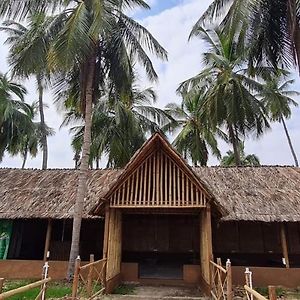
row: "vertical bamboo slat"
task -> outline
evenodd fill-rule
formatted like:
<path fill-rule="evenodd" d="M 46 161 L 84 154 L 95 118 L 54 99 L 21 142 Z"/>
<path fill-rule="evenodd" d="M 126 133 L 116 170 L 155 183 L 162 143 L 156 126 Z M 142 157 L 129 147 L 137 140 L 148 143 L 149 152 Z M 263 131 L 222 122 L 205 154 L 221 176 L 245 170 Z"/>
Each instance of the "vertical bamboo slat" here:
<path fill-rule="evenodd" d="M 196 183 L 190 179 L 188 174 L 183 170 L 161 150 L 158 150 L 154 152 L 137 168 L 131 174 L 114 192 L 111 196 L 110 201 L 110 207 L 196 207 L 202 207 L 206 206 L 206 196 Z"/>
<path fill-rule="evenodd" d="M 163 156 L 161 152 L 160 154 L 160 200 L 159 204 L 162 205 L 164 204 L 163 191 L 163 186 L 164 188 L 163 182 L 163 178 L 164 180 L 163 175 L 164 174 L 163 167 L 164 167 L 163 164 Z"/>
<path fill-rule="evenodd" d="M 160 169 L 159 171 L 160 167 L 160 157 L 159 153 L 161 152 L 157 152 L 156 165 L 156 197 L 155 206 L 158 206 L 159 204 L 159 200 L 161 199 L 159 199 L 160 183 Z"/>
<path fill-rule="evenodd" d="M 139 169 L 137 169 L 137 171 L 135 173 L 135 181 L 134 179 L 135 183 L 135 189 L 134 202 L 134 206 L 138 205 L 137 204 L 138 191 L 139 177 Z"/>

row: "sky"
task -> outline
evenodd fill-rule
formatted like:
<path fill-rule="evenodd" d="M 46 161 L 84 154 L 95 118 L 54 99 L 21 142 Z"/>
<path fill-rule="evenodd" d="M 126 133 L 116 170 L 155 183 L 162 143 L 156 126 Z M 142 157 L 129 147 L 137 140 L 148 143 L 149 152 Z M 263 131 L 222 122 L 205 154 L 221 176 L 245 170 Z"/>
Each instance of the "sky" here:
<path fill-rule="evenodd" d="M 130 14 L 147 28 L 168 52 L 168 61 L 164 62 L 152 57 L 156 71 L 159 76 L 159 82 L 155 84 L 147 82 L 141 73 L 141 86 L 147 87 L 152 86 L 158 94 L 157 106 L 163 107 L 170 102 L 180 103 L 181 99 L 175 92 L 179 83 L 193 76 L 201 71 L 201 56 L 206 46 L 198 39 L 187 40 L 193 25 L 212 1 L 210 0 L 148 0 L 147 3 L 152 7 L 150 11 L 135 11 Z M 262 165 L 293 165 L 293 160 L 281 124 L 272 124 L 272 128 L 258 139 L 250 136 L 245 140 L 245 151 L 250 154 L 255 153 L 260 159 Z M 48 139 L 49 151 L 48 168 L 74 168 L 73 153 L 69 143 L 71 139 L 67 127 L 61 128 L 62 114 L 53 103 L 53 96 L 49 90 L 44 97 L 48 107 L 45 111 L 46 120 L 49 126 L 55 129 L 56 134 Z M 286 121 L 297 154 L 300 156 L 300 108 L 294 108 L 291 120 Z M 0 31 L 0 70 L 3 74 L 9 70 L 6 60 L 8 49 L 4 43 L 6 36 Z M 25 101 L 31 102 L 37 100 L 35 80 L 29 80 L 23 83 L 29 91 Z M 20 167 L 22 162 L 20 157 L 9 157 L 7 154 L 1 163 L 0 167 Z M 41 168 L 41 153 L 35 158 L 29 159 L 26 166 L 30 168 Z M 220 140 L 219 145 L 222 154 L 231 149 L 229 145 Z M 299 75 L 294 71 L 295 84 L 293 88 L 300 91 L 300 84 Z M 209 165 L 215 165 L 220 164 L 214 157 L 210 156 Z"/>

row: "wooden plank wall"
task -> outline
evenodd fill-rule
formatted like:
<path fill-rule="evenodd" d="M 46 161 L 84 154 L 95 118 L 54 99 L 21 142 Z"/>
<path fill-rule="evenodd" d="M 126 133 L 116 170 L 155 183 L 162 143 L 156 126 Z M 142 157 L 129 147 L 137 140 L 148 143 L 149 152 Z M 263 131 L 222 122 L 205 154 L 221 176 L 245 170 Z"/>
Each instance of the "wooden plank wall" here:
<path fill-rule="evenodd" d="M 121 270 L 121 251 L 122 244 L 121 246 L 122 230 L 122 216 L 121 212 L 115 209 L 110 209 L 109 216 L 109 222 L 108 239 L 107 252 L 108 250 L 107 259 L 107 270 L 106 268 L 107 281 L 111 279 L 120 274 Z"/>
<path fill-rule="evenodd" d="M 158 207 L 162 208 L 191 207 L 206 207 L 206 195 L 198 186 L 195 182 L 191 180 L 187 174 L 166 154 L 161 150 L 157 150 L 142 163 L 110 197 L 110 207 L 118 208 L 119 207 L 127 208 L 138 207 Z"/>

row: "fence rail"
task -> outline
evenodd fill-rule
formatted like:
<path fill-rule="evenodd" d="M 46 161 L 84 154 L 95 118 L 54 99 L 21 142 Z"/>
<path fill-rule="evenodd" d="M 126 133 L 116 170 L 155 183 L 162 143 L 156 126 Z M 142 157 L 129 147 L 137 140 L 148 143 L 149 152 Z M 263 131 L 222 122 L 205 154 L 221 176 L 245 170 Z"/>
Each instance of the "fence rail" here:
<path fill-rule="evenodd" d="M 99 295 L 105 293 L 106 264 L 106 259 L 102 259 L 100 260 L 94 261 L 94 256 L 92 253 L 90 256 L 90 261 L 87 265 L 80 266 L 81 261 L 79 256 L 76 260 L 72 291 L 72 299 L 76 299 L 78 295 L 83 293 L 88 299 L 92 299 Z"/>
<path fill-rule="evenodd" d="M 255 299 L 262 300 L 267 300 L 267 298 L 266 298 L 256 291 L 248 286 L 249 285 L 244 285 L 244 289 L 246 290 L 246 295 L 248 300 L 249 300 L 254 297 Z M 253 297 L 250 296 L 252 295 Z"/>
<path fill-rule="evenodd" d="M 52 280 L 51 279 L 50 277 L 45 279 L 44 279 L 18 288 L 0 294 L 0 298 L 1 300 L 6 299 L 12 296 L 16 295 L 20 293 L 25 292 L 34 288 L 41 286 L 41 289 L 39 293 L 35 299 L 39 299 L 46 288 L 46 283 L 47 283 Z"/>
<path fill-rule="evenodd" d="M 232 276 L 231 263 L 229 259 L 227 260 L 225 269 L 222 265 L 222 263 L 220 258 L 218 258 L 216 264 L 214 261 L 210 261 L 211 273 L 212 278 L 211 279 L 211 296 L 216 300 L 232 300 L 233 295 L 232 284 Z"/>

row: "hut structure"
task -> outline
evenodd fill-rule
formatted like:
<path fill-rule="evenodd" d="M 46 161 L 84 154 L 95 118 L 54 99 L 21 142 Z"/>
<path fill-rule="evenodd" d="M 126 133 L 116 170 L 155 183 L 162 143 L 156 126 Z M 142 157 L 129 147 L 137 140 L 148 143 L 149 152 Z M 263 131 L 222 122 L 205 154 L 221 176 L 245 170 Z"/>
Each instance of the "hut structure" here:
<path fill-rule="evenodd" d="M 155 133 L 137 152 L 124 169 L 89 170 L 88 193 L 85 203 L 80 245 L 81 260 L 87 260 L 90 253 L 95 254 L 95 259 L 106 258 L 106 279 L 109 292 L 122 281 L 146 283 L 199 285 L 205 290 L 209 289 L 210 279 L 210 260 L 220 256 L 224 262 L 228 258 L 232 261 L 233 284 L 243 284 L 245 267 L 250 267 L 254 274 L 255 286 L 276 285 L 295 287 L 299 285 L 300 273 L 300 168 L 281 166 L 252 167 L 190 167 L 161 134 Z M 0 260 L 0 277 L 13 278 L 40 277 L 41 266 L 50 250 L 50 277 L 64 279 L 71 241 L 72 217 L 77 185 L 77 170 L 34 170 L 0 169 L 0 239 L 2 235 L 2 257 L 7 259 Z"/>

